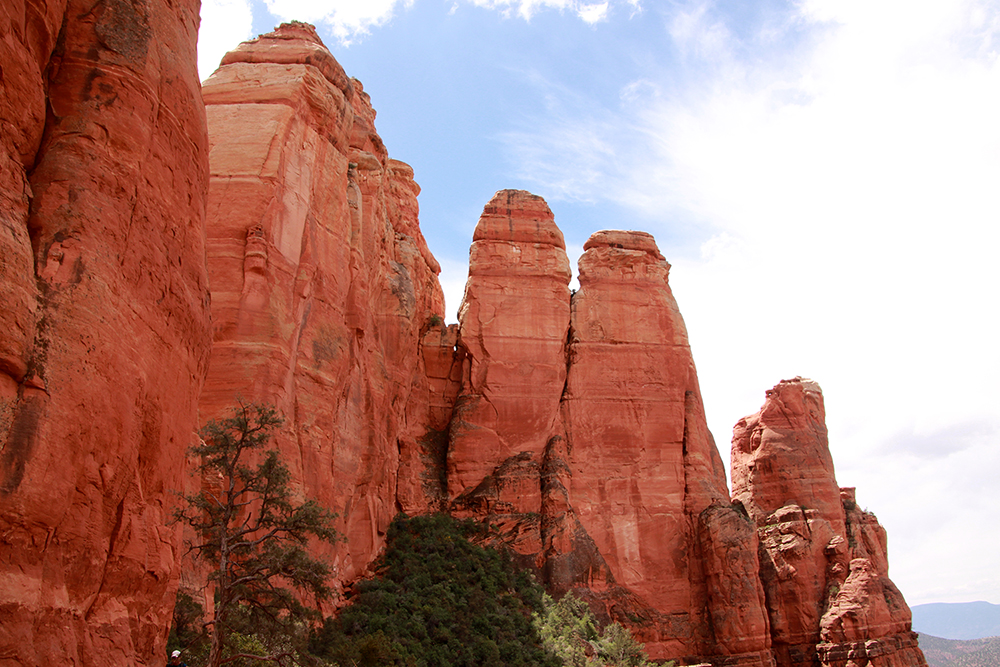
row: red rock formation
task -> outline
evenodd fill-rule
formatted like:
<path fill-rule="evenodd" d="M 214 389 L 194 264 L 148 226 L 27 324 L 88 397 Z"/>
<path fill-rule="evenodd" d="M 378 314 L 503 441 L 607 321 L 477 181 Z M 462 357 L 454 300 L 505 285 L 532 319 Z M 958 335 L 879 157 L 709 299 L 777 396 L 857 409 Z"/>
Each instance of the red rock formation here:
<path fill-rule="evenodd" d="M 757 579 L 756 533 L 748 517 L 730 506 L 722 464 L 706 426 L 686 331 L 666 280 L 669 268 L 648 233 L 600 231 L 589 240 L 581 262 L 580 291 L 570 300 L 567 285 L 570 278 L 561 235 L 542 199 L 520 191 L 501 191 L 487 204 L 474 237 L 467 288 L 460 316 L 460 346 L 465 354 L 463 385 L 451 424 L 448 489 L 454 511 L 494 522 L 506 543 L 540 569 L 548 586 L 557 592 L 573 588 L 604 612 L 635 627 L 654 657 L 729 655 L 732 664 L 771 665 L 763 593 Z"/>
<path fill-rule="evenodd" d="M 797 378 L 781 382 L 768 392 L 761 412 L 741 420 L 735 427 L 732 454 L 733 499 L 742 503 L 757 523 L 760 542 L 761 576 L 766 594 L 774 649 L 779 667 L 817 662 L 830 667 L 925 665 L 910 626 L 910 612 L 898 590 L 888 578 L 885 532 L 872 515 L 857 509 L 853 489 L 837 488 L 828 444 L 822 393 L 816 382 Z"/>
<path fill-rule="evenodd" d="M 562 430 L 558 407 L 566 379 L 566 343 L 569 326 L 569 283 L 571 275 L 563 238 L 545 201 L 524 191 L 507 190 L 498 192 L 485 207 L 474 234 L 470 257 L 469 277 L 459 315 L 459 345 L 464 354 L 463 383 L 451 424 L 448 454 L 448 491 L 457 512 L 487 517 L 518 534 L 510 538 L 520 553 L 535 554 L 541 551 L 540 517 L 542 464 L 547 443 Z"/>
<path fill-rule="evenodd" d="M 224 413 L 239 397 L 276 404 L 287 419 L 276 441 L 300 491 L 341 512 L 345 543 L 329 552 L 341 584 L 359 577 L 380 549 L 392 514 L 446 509 L 499 523 L 502 537 L 557 591 L 575 588 L 603 613 L 633 626 L 654 657 L 762 667 L 782 665 L 820 661 L 831 667 L 923 665 L 902 597 L 888 579 L 884 533 L 873 516 L 858 510 L 849 491 L 836 489 L 818 386 L 799 380 L 776 386 L 761 413 L 740 423 L 734 443 L 734 505 L 729 502 L 721 463 L 707 425 L 685 328 L 667 281 L 669 267 L 648 233 L 604 231 L 591 236 L 581 260 L 580 291 L 571 297 L 564 241 L 544 200 L 526 192 L 501 190 L 486 207 L 476 230 L 460 327 L 443 327 L 439 269 L 420 232 L 413 169 L 390 158 L 374 128 L 375 113 L 359 82 L 349 79 L 309 25 L 288 24 L 229 53 L 204 88 L 211 142 L 207 143 L 194 62 L 197 2 L 27 3 L 15 0 L 3 8 L 0 186 L 0 664 L 150 664 L 160 661 L 177 574 L 176 533 L 167 524 L 169 490 L 179 488 L 201 380 L 206 371 L 208 319 L 203 227 L 206 187 L 215 348 L 199 405 L 201 422 Z"/>
<path fill-rule="evenodd" d="M 301 492 L 340 512 L 346 543 L 329 553 L 340 581 L 356 579 L 382 547 L 384 530 L 400 506 L 418 511 L 435 506 L 442 488 L 433 465 L 435 434 L 446 429 L 449 363 L 435 356 L 434 335 L 449 357 L 453 350 L 439 324 L 445 306 L 436 276 L 439 270 L 417 227 L 417 187 L 410 167 L 390 159 L 374 128 L 375 113 L 359 81 L 349 79 L 309 25 L 287 24 L 230 52 L 204 86 L 211 142 L 208 218 L 208 251 L 215 324 L 213 358 L 200 405 L 203 420 L 223 413 L 237 396 L 274 403 L 287 418 L 276 442 Z"/>
<path fill-rule="evenodd" d="M 209 321 L 203 246 L 207 143 L 195 58 L 198 8 L 197 0 L 98 3 L 77 1 L 28 2 L 12 0 L 0 6 L 0 90 L 0 257 L 0 617 L 0 661 L 5 665 L 53 665 L 160 664 L 177 580 L 176 532 L 167 526 L 171 490 L 179 488 L 186 448 L 196 423 L 196 398 L 207 366 Z"/>
<path fill-rule="evenodd" d="M 648 233 L 605 231 L 592 235 L 580 260 L 580 289 L 573 297 L 570 367 L 563 409 L 569 447 L 569 502 L 607 565 L 607 573 L 589 572 L 586 584 L 594 588 L 611 587 L 609 598 L 615 600 L 623 587 L 643 601 L 645 621 L 638 629 L 652 657 L 672 657 L 740 653 L 748 664 L 767 664 L 767 626 L 757 582 L 727 590 L 730 575 L 757 569 L 750 523 L 729 508 L 723 465 L 705 423 L 696 374 L 685 327 L 667 281 L 669 267 Z M 709 616 L 718 621 L 722 635 L 714 636 Z"/>

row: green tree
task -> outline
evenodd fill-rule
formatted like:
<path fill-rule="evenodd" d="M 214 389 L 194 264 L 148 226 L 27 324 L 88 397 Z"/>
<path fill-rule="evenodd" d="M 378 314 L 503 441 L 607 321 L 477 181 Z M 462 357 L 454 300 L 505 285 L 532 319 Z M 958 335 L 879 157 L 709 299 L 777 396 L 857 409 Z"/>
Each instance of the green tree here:
<path fill-rule="evenodd" d="M 289 487 L 290 473 L 270 444 L 274 431 L 283 422 L 273 407 L 240 401 L 229 418 L 210 422 L 201 430 L 202 442 L 190 451 L 201 458 L 198 470 L 206 480 L 218 480 L 197 493 L 182 496 L 183 502 L 173 516 L 193 529 L 198 539 L 188 546 L 197 558 L 211 565 L 210 580 L 216 583 L 215 617 L 210 621 L 212 638 L 207 666 L 214 667 L 243 658 L 281 662 L 295 654 L 286 642 L 299 619 L 313 617 L 317 613 L 301 604 L 300 596 L 311 595 L 319 602 L 332 594 L 327 584 L 331 571 L 327 564 L 310 556 L 306 548 L 310 537 L 333 543 L 340 539 L 333 525 L 336 515 L 312 501 L 296 502 Z M 238 639 L 249 633 L 271 634 L 284 639 L 270 645 L 264 654 L 231 651 L 224 656 L 230 634 Z"/>
<path fill-rule="evenodd" d="M 395 518 L 388 529 L 386 548 L 376 565 L 377 576 L 356 583 L 349 605 L 314 634 L 310 649 L 316 655 L 344 666 L 413 667 L 558 667 L 558 661 L 543 650 L 531 621 L 531 612 L 541 604 L 542 590 L 528 572 L 517 569 L 508 553 L 482 547 L 474 542 L 486 535 L 487 528 L 473 520 L 459 521 L 442 514 L 409 518 L 401 514 Z"/>
<path fill-rule="evenodd" d="M 533 621 L 541 640 L 544 648 L 556 656 L 568 667 L 585 667 L 592 664 L 590 658 L 596 651 L 596 643 L 599 637 L 596 620 L 586 602 L 577 598 L 571 593 L 566 593 L 557 603 L 546 593 L 542 600 L 542 612 L 533 614 Z"/>
<path fill-rule="evenodd" d="M 615 667 L 654 667 L 654 663 L 649 660 L 644 648 L 644 644 L 634 639 L 629 630 L 617 622 L 613 622 L 604 628 L 597 646 L 597 653 L 603 664 Z"/>
<path fill-rule="evenodd" d="M 642 643 L 634 639 L 628 629 L 616 622 L 609 624 L 599 634 L 597 621 L 587 603 L 568 592 L 556 603 L 546 594 L 542 600 L 542 611 L 533 614 L 533 622 L 544 647 L 568 667 L 655 667 L 649 660 Z"/>

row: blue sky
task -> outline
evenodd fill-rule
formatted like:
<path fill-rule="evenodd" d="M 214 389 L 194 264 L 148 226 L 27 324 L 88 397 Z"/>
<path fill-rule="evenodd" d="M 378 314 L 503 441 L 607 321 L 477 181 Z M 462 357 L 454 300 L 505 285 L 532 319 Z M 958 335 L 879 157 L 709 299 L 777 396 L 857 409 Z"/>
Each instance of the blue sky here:
<path fill-rule="evenodd" d="M 450 322 L 454 320 L 466 275 L 469 243 L 482 207 L 499 188 L 523 188 L 547 198 L 574 262 L 589 234 L 607 227 L 650 231 L 672 266 L 671 283 L 687 323 L 711 426 L 725 460 L 734 422 L 761 407 L 765 390 L 787 376 L 810 376 L 824 386 L 833 454 L 841 486 L 858 486 L 858 501 L 876 514 L 889 532 L 891 575 L 911 603 L 1000 600 L 1000 482 L 1000 371 L 997 256 L 1000 229 L 1000 1 L 822 0 L 738 2 L 621 0 L 204 0 L 199 66 L 206 78 L 226 50 L 291 18 L 312 22 L 348 74 L 361 80 L 379 114 L 375 123 L 392 157 L 412 164 L 420 187 L 421 227 L 442 267 Z"/>

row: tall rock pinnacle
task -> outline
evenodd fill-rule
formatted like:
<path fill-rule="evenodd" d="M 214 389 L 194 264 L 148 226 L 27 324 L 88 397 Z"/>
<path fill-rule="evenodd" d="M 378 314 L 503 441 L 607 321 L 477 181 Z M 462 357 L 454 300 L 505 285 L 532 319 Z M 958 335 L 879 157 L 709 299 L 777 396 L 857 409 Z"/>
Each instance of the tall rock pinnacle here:
<path fill-rule="evenodd" d="M 276 442 L 302 492 L 340 513 L 346 542 L 324 554 L 335 564 L 338 584 L 358 578 L 382 547 L 387 526 L 401 505 L 426 510 L 433 500 L 434 489 L 427 490 L 420 440 L 429 428 L 431 392 L 420 342 L 441 326 L 432 323 L 444 310 L 438 265 L 428 250 L 417 223 L 417 187 L 410 167 L 390 158 L 374 127 L 375 112 L 359 81 L 349 78 L 308 24 L 287 24 L 233 50 L 203 86 L 212 146 L 207 229 L 215 337 L 212 363 L 200 404 L 203 420 L 221 415 L 238 397 L 275 404 L 286 418 Z"/>
<path fill-rule="evenodd" d="M 566 382 L 566 344 L 569 325 L 570 268 L 562 236 L 544 199 L 522 191 L 500 190 L 486 206 L 474 233 L 470 257 L 469 279 L 460 311 L 459 340 L 465 359 L 463 386 L 452 421 L 448 459 L 448 494 L 462 506 L 476 505 L 477 511 L 530 513 L 540 512 L 539 483 L 543 452 L 550 438 L 560 432 L 559 402 Z M 489 490 L 479 487 L 491 475 L 496 482 Z"/>
<path fill-rule="evenodd" d="M 899 590 L 889 581 L 885 533 L 873 515 L 858 508 L 852 488 L 838 489 L 828 444 L 823 397 L 818 384 L 802 377 L 783 381 L 767 392 L 765 402 L 759 413 L 742 419 L 735 427 L 732 451 L 733 499 L 742 503 L 758 526 L 761 562 L 760 575 L 766 594 L 774 650 L 779 667 L 814 663 L 835 667 L 863 664 L 878 667 L 922 666 L 926 664 L 910 626 L 911 614 Z"/>

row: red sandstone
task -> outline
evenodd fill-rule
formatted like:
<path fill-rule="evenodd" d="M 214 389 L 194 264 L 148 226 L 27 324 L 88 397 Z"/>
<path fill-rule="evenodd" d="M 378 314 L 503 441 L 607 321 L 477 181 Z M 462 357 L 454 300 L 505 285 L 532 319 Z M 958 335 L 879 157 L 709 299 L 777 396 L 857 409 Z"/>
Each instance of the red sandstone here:
<path fill-rule="evenodd" d="M 741 420 L 735 427 L 732 452 L 733 498 L 743 504 L 757 523 L 762 557 L 760 574 L 767 596 L 774 650 L 779 667 L 817 660 L 826 667 L 845 667 L 849 665 L 896 666 L 926 664 L 910 627 L 910 611 L 898 590 L 888 578 L 885 535 L 874 516 L 857 508 L 853 489 L 838 489 L 828 444 L 822 391 L 814 381 L 799 378 L 783 381 L 767 392 L 761 412 Z"/>
<path fill-rule="evenodd" d="M 168 522 L 172 490 L 180 488 L 186 449 L 196 425 L 196 402 L 209 358 L 209 308 L 204 256 L 204 224 L 208 142 L 195 61 L 198 6 L 197 0 L 148 0 L 139 11 L 130 3 L 8 1 L 0 9 L 0 36 L 2 149 L 0 153 L 0 591 L 0 663 L 7 665 L 52 665 L 161 664 L 178 576 L 178 542 Z"/>
<path fill-rule="evenodd" d="M 359 81 L 349 79 L 309 25 L 291 24 L 238 47 L 204 85 L 211 141 L 208 233 L 214 324 L 213 359 L 200 404 L 202 420 L 222 414 L 238 397 L 275 404 L 287 419 L 275 440 L 302 493 L 338 511 L 346 543 L 325 553 L 336 566 L 338 583 L 357 579 L 381 548 L 385 529 L 401 504 L 412 512 L 433 507 L 441 488 L 426 470 L 433 462 L 433 432 L 446 428 L 440 405 L 449 392 L 439 382 L 450 374 L 450 362 L 434 357 L 432 320 L 445 310 L 437 275 L 439 268 L 428 251 L 417 224 L 417 187 L 409 166 L 390 159 L 373 126 L 375 113 Z"/>

